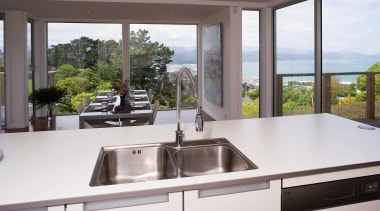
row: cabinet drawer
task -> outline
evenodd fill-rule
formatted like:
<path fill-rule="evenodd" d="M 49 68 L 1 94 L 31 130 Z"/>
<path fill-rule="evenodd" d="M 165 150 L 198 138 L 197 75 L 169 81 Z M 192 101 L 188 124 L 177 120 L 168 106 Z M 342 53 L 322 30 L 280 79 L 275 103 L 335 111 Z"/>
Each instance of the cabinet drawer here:
<path fill-rule="evenodd" d="M 242 192 L 235 191 L 231 191 L 235 186 L 221 188 L 221 190 L 207 190 L 202 190 L 184 191 L 184 207 L 186 211 L 207 210 L 229 211 L 234 210 L 244 211 L 261 210 L 271 211 L 270 210 L 276 211 L 280 210 L 281 202 L 281 184 L 279 180 L 275 181 L 265 181 L 264 183 L 250 184 L 246 184 L 247 188 L 245 188 L 241 185 L 237 186 L 237 190 L 242 190 Z M 259 188 L 255 190 L 249 190 L 249 187 L 263 187 L 266 182 L 269 184 L 267 188 Z M 229 190 L 224 194 L 222 193 L 222 189 Z M 212 192 L 218 193 L 220 194 L 208 194 Z"/>
<path fill-rule="evenodd" d="M 182 192 L 178 192 L 174 193 L 162 194 L 157 195 L 120 199 L 106 200 L 102 201 L 88 202 L 84 203 L 84 211 L 93 211 L 97 210 L 112 211 L 140 211 L 159 210 L 182 211 Z"/>

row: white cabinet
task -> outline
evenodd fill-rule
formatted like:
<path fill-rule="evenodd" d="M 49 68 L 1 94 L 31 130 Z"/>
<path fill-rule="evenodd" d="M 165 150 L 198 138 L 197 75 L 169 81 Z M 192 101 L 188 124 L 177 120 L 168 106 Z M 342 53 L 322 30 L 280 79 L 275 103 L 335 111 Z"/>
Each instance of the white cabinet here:
<path fill-rule="evenodd" d="M 90 202 L 83 202 L 85 203 L 67 205 L 66 211 L 90 211 L 94 210 L 103 211 L 146 211 L 159 210 L 182 211 L 182 192 L 175 192 L 177 193 L 160 194 L 148 196 L 136 197 L 115 199 L 105 200 Z"/>
<path fill-rule="evenodd" d="M 70 204 L 66 204 L 45 208 L 37 211 L 126 211 L 150 211 L 155 210 L 178 211 L 197 211 L 208 210 L 229 211 L 233 210 L 246 211 L 263 211 L 279 211 L 281 207 L 281 180 L 255 182 L 216 187 L 212 188 L 206 188 L 198 190 L 192 190 L 181 192 L 167 193 L 144 196 L 131 197 L 108 199 L 93 201 L 86 201 L 82 203 Z"/>
<path fill-rule="evenodd" d="M 78 203 L 80 204 L 67 204 L 66 206 L 66 210 L 63 211 L 83 211 L 83 208 L 84 204 L 82 203 Z"/>
<path fill-rule="evenodd" d="M 60 205 L 58 206 L 52 206 L 47 208 L 47 211 L 65 211 L 65 206 L 64 205 Z"/>
<path fill-rule="evenodd" d="M 247 211 L 263 210 L 268 211 L 279 211 L 281 206 L 281 183 L 279 179 L 274 181 L 266 181 L 255 183 L 216 188 L 198 190 L 186 191 L 184 193 L 184 211 L 198 211 L 207 210 L 230 211 L 232 210 Z"/>
<path fill-rule="evenodd" d="M 103 211 L 150 211 L 154 210 L 187 211 L 197 211 L 208 210 L 229 211 L 233 210 L 246 211 L 262 210 L 269 211 L 279 211 L 281 204 L 281 183 L 279 179 L 274 181 L 267 181 L 228 186 L 181 192 L 138 197 L 115 199 L 87 202 L 76 204 L 67 205 L 65 211 L 90 211 L 94 210 Z"/>

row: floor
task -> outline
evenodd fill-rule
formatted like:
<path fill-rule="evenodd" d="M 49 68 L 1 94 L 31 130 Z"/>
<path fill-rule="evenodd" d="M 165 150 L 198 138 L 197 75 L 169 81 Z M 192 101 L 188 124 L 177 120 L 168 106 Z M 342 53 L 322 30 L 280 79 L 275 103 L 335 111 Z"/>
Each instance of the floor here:
<path fill-rule="evenodd" d="M 23 132 L 43 131 L 50 130 L 66 130 L 79 129 L 79 115 L 62 115 L 60 116 L 55 116 L 52 121 L 48 121 L 47 118 L 41 118 L 31 121 L 29 128 L 21 129 L 12 129 L 8 130 L 0 129 L 0 133 Z M 162 111 L 158 111 L 156 119 L 154 124 L 176 124 L 176 110 L 170 110 L 164 111 L 160 110 Z M 195 118 L 195 109 L 186 109 L 181 111 L 181 123 L 190 123 L 194 122 Z M 380 118 L 372 120 L 356 120 L 361 123 L 371 125 L 380 128 Z M 205 115 L 205 121 L 209 120 Z"/>
<path fill-rule="evenodd" d="M 54 116 L 51 122 L 46 119 L 48 118 L 39 118 L 31 121 L 29 128 L 21 129 L 9 129 L 5 131 L 4 129 L 0 130 L 0 133 L 19 132 L 31 132 L 35 131 L 58 130 L 64 130 L 79 129 L 79 115 L 61 115 L 59 116 Z M 154 125 L 155 124 L 176 124 L 176 110 L 169 110 L 165 111 L 158 111 Z M 181 111 L 181 123 L 189 123 L 194 122 L 196 113 L 194 109 L 185 109 Z"/>

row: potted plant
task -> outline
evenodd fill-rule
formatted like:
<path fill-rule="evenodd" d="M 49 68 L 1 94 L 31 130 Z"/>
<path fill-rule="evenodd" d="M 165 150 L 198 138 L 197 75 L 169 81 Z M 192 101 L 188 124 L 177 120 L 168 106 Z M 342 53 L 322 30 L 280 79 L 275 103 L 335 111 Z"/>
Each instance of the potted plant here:
<path fill-rule="evenodd" d="M 52 113 L 54 109 L 58 103 L 62 103 L 64 102 L 64 98 L 66 94 L 65 90 L 60 89 L 56 87 L 47 87 L 45 88 L 40 88 L 36 90 L 32 93 L 30 97 L 36 109 L 40 109 L 44 106 L 46 105 L 48 110 L 48 117 L 50 118 L 52 117 Z"/>

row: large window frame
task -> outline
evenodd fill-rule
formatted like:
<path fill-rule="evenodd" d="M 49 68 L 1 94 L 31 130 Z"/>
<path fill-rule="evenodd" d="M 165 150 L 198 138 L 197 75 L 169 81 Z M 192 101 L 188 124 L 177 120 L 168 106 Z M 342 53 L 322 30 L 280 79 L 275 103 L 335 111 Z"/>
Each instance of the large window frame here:
<path fill-rule="evenodd" d="M 242 12 L 242 78 L 242 118 L 260 118 L 260 89 L 261 64 L 260 57 L 260 50 L 261 46 L 260 37 L 260 22 L 261 16 L 259 10 L 249 9 L 243 9 Z M 243 21 L 248 21 L 247 16 L 251 18 L 257 18 L 257 20 L 251 20 L 250 19 L 251 23 L 246 23 Z M 245 48 L 245 41 L 252 43 L 249 46 L 249 50 Z M 244 76 L 246 70 L 255 72 L 250 75 Z M 248 67 L 246 60 L 253 64 L 249 65 L 249 69 L 244 69 Z M 245 55 L 245 52 L 251 52 L 252 55 L 249 54 Z M 255 75 L 256 67 L 257 69 L 257 75 Z M 254 37 L 249 36 L 244 38 L 248 34 Z"/>
<path fill-rule="evenodd" d="M 345 54 L 352 55 L 357 52 L 356 56 L 361 54 L 366 54 L 366 58 L 371 55 L 375 56 L 376 48 L 360 48 L 364 45 L 355 46 L 354 41 L 356 36 L 351 36 L 351 42 L 343 42 L 339 45 L 335 45 L 335 49 L 329 49 L 323 52 L 323 45 L 329 42 L 325 39 L 329 38 L 321 33 L 329 29 L 327 25 L 323 25 L 322 21 L 325 17 L 327 21 L 335 21 L 335 17 L 326 18 L 322 13 L 328 11 L 328 7 L 322 7 L 324 2 L 329 0 L 308 0 L 313 4 L 314 30 L 314 72 L 309 74 L 314 77 L 314 94 L 313 98 L 314 108 L 314 113 L 323 113 L 321 112 L 332 113 L 347 118 L 365 122 L 378 118 L 379 110 L 378 91 L 376 91 L 376 78 L 380 77 L 378 66 L 378 59 L 369 60 L 365 60 L 363 65 L 352 65 L 355 69 L 344 68 L 341 63 L 335 61 L 336 66 L 333 67 L 337 70 L 332 70 L 331 67 L 327 67 L 326 63 L 327 53 L 335 53 L 332 58 L 342 58 L 349 59 Z M 281 91 L 283 84 L 281 80 L 276 80 L 276 73 L 273 74 L 275 78 L 273 81 L 274 87 L 274 116 L 282 116 L 282 93 Z M 363 8 L 368 12 L 369 17 L 363 17 L 363 21 L 369 21 L 375 18 L 376 9 L 372 10 L 368 9 L 374 6 L 370 3 Z M 279 33 L 276 33 L 276 10 L 295 4 L 292 4 L 273 9 L 274 24 L 273 41 L 275 47 L 276 45 L 276 37 Z M 348 14 L 355 13 L 359 9 L 351 5 L 343 9 Z M 374 34 L 380 28 L 370 28 L 374 30 L 355 31 L 360 35 L 360 33 Z M 350 33 L 339 31 L 340 35 L 335 35 L 335 41 L 342 39 L 341 35 Z M 346 22 L 333 23 L 343 25 L 346 23 L 349 25 L 351 20 L 343 18 Z M 330 8 L 334 9 L 343 8 L 337 6 L 340 2 L 336 2 Z M 379 43 L 367 41 L 371 46 Z M 276 53 L 274 53 L 274 59 L 273 64 L 275 67 L 276 57 Z M 330 13 L 340 17 L 341 13 L 337 14 L 332 12 Z M 363 27 L 363 24 L 357 24 L 357 26 Z M 368 40 L 375 39 L 369 36 Z M 340 54 L 335 52 L 340 49 Z M 298 1 L 297 4 L 305 1 Z M 365 65 L 371 65 L 367 68 Z M 322 56 L 326 56 L 325 60 Z"/>
<path fill-rule="evenodd" d="M 130 33 L 131 25 L 136 24 L 138 25 L 142 23 L 122 22 L 123 23 L 112 22 L 106 22 L 108 23 L 100 22 L 67 22 L 63 20 L 57 21 L 56 20 L 52 21 L 47 20 L 47 27 L 48 29 L 47 34 L 49 34 L 49 30 L 48 23 L 68 23 L 101 24 L 120 24 L 122 29 L 121 32 L 121 37 L 120 39 L 122 43 L 121 50 L 122 61 L 121 74 L 120 81 L 115 81 L 115 84 L 119 85 L 125 80 L 130 80 L 132 75 L 131 74 L 132 67 L 131 66 L 131 61 L 130 59 L 131 55 L 129 50 L 129 46 L 131 42 L 130 37 Z M 199 23 L 169 23 L 171 24 L 163 23 L 151 23 L 157 25 L 189 25 L 195 27 L 194 35 L 196 36 L 195 40 L 192 44 L 195 48 L 195 53 L 194 57 L 195 61 L 195 67 L 190 67 L 191 70 L 195 71 L 194 75 L 198 75 L 198 51 L 199 47 L 198 38 L 199 31 L 198 33 Z M 77 105 L 73 105 L 71 109 L 75 113 L 74 107 Z M 168 103 L 163 102 L 162 105 L 169 105 L 169 101 Z M 194 103 L 189 103 L 190 107 Z M 47 36 L 48 43 L 50 38 Z M 176 101 L 171 101 L 170 104 L 174 104 L 172 103 Z M 111 90 L 112 83 L 109 88 Z M 86 104 L 83 100 L 82 104 Z M 174 108 L 175 106 L 172 105 L 171 108 Z M 51 85 L 56 82 L 52 83 L 48 83 Z M 147 25 L 150 23 L 143 23 Z M 134 87 L 136 85 L 130 84 Z M 86 36 L 86 32 L 85 34 L 82 36 Z M 153 43 L 156 40 L 152 40 Z M 53 43 L 56 45 L 59 43 Z M 182 92 L 186 94 L 186 91 Z M 185 65 L 184 63 L 180 66 Z M 52 44 L 47 43 L 50 45 Z"/>
<path fill-rule="evenodd" d="M 314 65 L 314 69 L 313 73 L 311 73 L 314 77 L 314 90 L 313 103 L 314 113 L 322 113 L 322 13 L 321 8 L 322 0 L 306 0 L 307 1 L 313 1 L 314 5 Z M 278 90 L 280 85 L 275 76 L 273 81 L 274 87 L 274 103 L 273 108 L 274 116 L 282 116 L 282 111 L 279 109 L 282 108 L 282 100 L 278 99 L 282 97 Z M 292 4 L 274 8 L 273 14 L 274 20 L 274 28 L 276 27 L 276 11 L 280 9 L 300 3 L 304 2 L 305 0 L 302 0 Z M 273 41 L 276 51 L 277 49 L 276 42 L 276 38 L 277 34 L 275 28 L 273 36 L 274 40 Z M 274 53 L 274 57 L 273 64 L 274 68 L 276 65 L 276 53 Z M 276 76 L 276 69 L 273 74 Z"/>
<path fill-rule="evenodd" d="M 80 21 L 76 22 L 60 21 L 46 21 L 47 33 L 47 44 L 53 47 L 47 46 L 47 68 L 46 75 L 47 79 L 46 83 L 50 86 L 57 86 L 68 90 L 65 104 L 72 106 L 64 106 L 60 114 L 69 114 L 78 112 L 77 108 L 79 104 L 87 105 L 85 99 L 87 95 L 93 100 L 95 91 L 99 88 L 102 90 L 111 90 L 113 81 L 122 82 L 123 78 L 123 68 L 125 61 L 123 54 L 123 24 L 115 22 L 86 22 Z M 55 37 L 49 37 L 49 33 L 57 33 L 54 30 L 48 31 L 55 24 L 63 24 L 60 28 L 65 27 L 73 27 L 72 34 L 74 35 L 70 38 L 65 37 L 64 41 L 54 41 L 50 43 L 50 39 L 56 39 L 62 35 L 59 34 Z M 96 35 L 91 31 L 82 33 L 82 29 L 89 27 L 86 29 L 98 29 L 103 26 L 103 29 L 109 26 L 108 30 L 113 30 L 116 35 L 108 36 L 104 36 L 99 29 Z M 112 70 L 111 79 L 107 78 L 106 70 Z M 107 79 L 100 80 L 104 75 Z M 71 50 L 71 48 L 77 49 L 77 52 Z M 58 56 L 62 51 L 64 56 Z M 61 71 L 55 68 L 62 67 Z M 66 77 L 71 80 L 65 81 Z M 81 57 L 78 61 L 77 57 Z"/>

